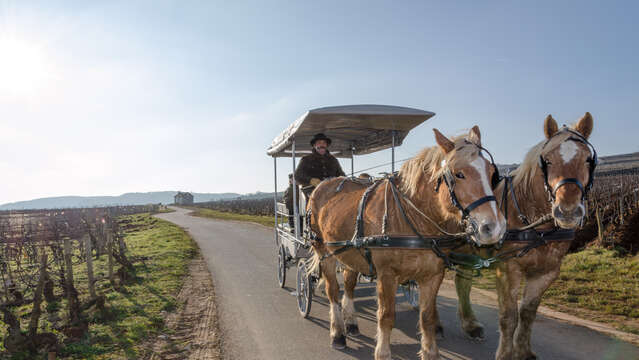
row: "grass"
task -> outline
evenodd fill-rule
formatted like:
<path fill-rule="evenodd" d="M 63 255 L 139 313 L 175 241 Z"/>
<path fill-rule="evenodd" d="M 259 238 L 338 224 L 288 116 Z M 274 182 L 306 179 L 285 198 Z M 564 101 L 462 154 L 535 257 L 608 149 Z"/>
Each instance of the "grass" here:
<path fill-rule="evenodd" d="M 579 252 L 567 255 L 562 263 L 560 276 L 544 294 L 542 305 L 577 316 L 597 321 L 609 323 L 618 329 L 623 331 L 639 334 L 639 256 L 625 256 L 623 251 L 600 248 L 590 248 Z M 480 288 L 491 290 L 495 290 L 495 272 L 491 270 L 484 270 L 481 278 L 474 278 L 473 285 Z"/>
<path fill-rule="evenodd" d="M 88 310 L 84 313 L 90 322 L 88 335 L 80 342 L 63 345 L 60 358 L 86 359 L 141 359 L 150 350 L 143 343 L 151 336 L 164 331 L 164 313 L 176 310 L 179 305 L 176 298 L 191 260 L 197 253 L 197 247 L 191 238 L 180 228 L 172 223 L 151 217 L 149 213 L 123 217 L 130 222 L 125 233 L 126 242 L 130 257 L 144 260 L 134 262 L 136 278 L 119 292 L 114 290 L 107 280 L 99 281 L 95 290 L 106 297 L 106 314 L 93 310 Z M 85 266 L 79 265 L 74 267 L 75 282 L 81 301 L 89 299 Z M 93 262 L 96 277 L 104 276 L 107 272 L 106 255 Z M 56 303 L 43 305 L 44 309 L 60 309 L 58 316 L 66 316 L 66 303 L 64 299 Z M 53 329 L 44 311 L 41 321 L 41 330 L 55 333 L 64 341 L 63 336 Z M 25 317 L 30 311 L 30 305 L 16 309 L 25 326 L 29 319 Z M 11 354 L 8 358 L 15 359 L 30 358 L 23 354 Z M 3 325 L 0 329 L 0 337 L 4 337 L 6 329 Z"/>
<path fill-rule="evenodd" d="M 255 215 L 241 214 L 229 212 L 225 212 L 217 210 L 193 207 L 188 207 L 194 212 L 190 215 L 201 217 L 211 218 L 225 220 L 231 220 L 240 221 L 251 222 L 266 226 L 272 227 L 274 223 L 274 218 L 271 216 L 265 216 Z"/>

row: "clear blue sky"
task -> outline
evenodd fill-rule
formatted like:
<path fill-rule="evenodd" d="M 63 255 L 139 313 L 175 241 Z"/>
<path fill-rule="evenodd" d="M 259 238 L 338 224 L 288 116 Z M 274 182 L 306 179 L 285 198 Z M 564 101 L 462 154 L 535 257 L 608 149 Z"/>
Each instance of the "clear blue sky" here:
<path fill-rule="evenodd" d="M 0 153 L 0 171 L 3 175 L 0 203 L 46 196 L 71 195 L 112 195 L 130 191 L 181 190 L 204 192 L 235 192 L 272 191 L 272 160 L 265 155 L 265 149 L 279 132 L 309 108 L 342 104 L 375 103 L 409 106 L 436 112 L 437 116 L 409 135 L 397 158 L 404 158 L 433 143 L 432 126 L 450 135 L 479 124 L 484 142 L 500 163 L 519 162 L 530 146 L 542 139 L 542 121 L 549 112 L 561 123 L 572 123 L 589 110 L 596 120 L 592 141 L 602 155 L 639 151 L 639 123 L 634 119 L 639 97 L 637 2 L 553 1 L 544 2 L 438 1 L 189 1 L 29 2 L 0 0 Z M 359 159 L 356 169 L 388 161 L 390 154 L 382 153 Z M 281 160 L 282 175 L 290 171 L 290 161 Z"/>

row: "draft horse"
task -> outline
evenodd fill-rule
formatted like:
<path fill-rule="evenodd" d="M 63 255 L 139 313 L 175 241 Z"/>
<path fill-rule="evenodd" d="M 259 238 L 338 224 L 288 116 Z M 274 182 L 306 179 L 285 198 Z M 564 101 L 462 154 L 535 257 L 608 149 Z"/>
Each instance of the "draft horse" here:
<path fill-rule="evenodd" d="M 415 279 L 420 287 L 420 300 L 419 324 L 421 331 L 421 359 L 439 359 L 439 354 L 435 338 L 437 319 L 435 308 L 436 295 L 443 278 L 449 250 L 443 242 L 468 236 L 479 245 L 495 245 L 502 237 L 506 228 L 505 219 L 497 207 L 491 184 L 496 168 L 483 156 L 479 129 L 476 125 L 467 135 L 450 139 L 434 129 L 437 146 L 424 149 L 415 157 L 404 164 L 397 175 L 376 182 L 369 187 L 341 178 L 326 180 L 318 186 L 309 199 L 310 221 L 314 253 L 311 269 L 320 266 L 330 304 L 330 337 L 334 348 L 345 348 L 346 324 L 356 327 L 352 295 L 358 273 L 377 276 L 378 320 L 375 360 L 391 359 L 390 336 L 395 316 L 395 298 L 398 284 Z M 339 286 L 336 276 L 336 263 L 337 259 L 347 268 L 345 288 L 351 292 L 344 297 L 342 305 L 344 317 L 339 308 Z"/>
<path fill-rule="evenodd" d="M 512 173 L 512 177 L 503 179 L 495 191 L 500 201 L 500 207 L 506 214 L 509 230 L 500 253 L 505 256 L 496 265 L 497 289 L 499 300 L 499 314 L 500 340 L 496 360 L 531 360 L 537 358 L 531 349 L 531 330 L 542 296 L 559 274 L 562 260 L 570 248 L 572 237 L 556 236 L 567 229 L 573 230 L 580 226 L 586 213 L 584 202 L 593 182 L 594 171 L 597 164 L 597 153 L 588 140 L 593 128 L 593 117 L 587 112 L 574 126 L 558 128 L 556 121 L 549 114 L 544 123 L 545 139 L 533 147 L 527 154 L 522 164 Z M 464 331 L 472 338 L 483 338 L 483 327 L 477 320 L 471 308 L 470 295 L 472 278 L 456 276 L 455 282 L 459 299 L 458 312 Z M 520 239 L 521 232 L 511 231 L 545 219 L 551 220 L 536 228 L 538 236 L 525 240 Z M 526 279 L 519 308 L 517 302 L 522 279 Z"/>

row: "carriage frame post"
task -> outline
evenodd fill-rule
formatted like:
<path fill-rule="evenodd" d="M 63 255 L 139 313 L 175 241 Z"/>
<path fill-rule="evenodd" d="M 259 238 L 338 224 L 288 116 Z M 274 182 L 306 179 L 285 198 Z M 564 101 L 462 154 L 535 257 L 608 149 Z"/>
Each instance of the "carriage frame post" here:
<path fill-rule="evenodd" d="M 395 172 L 395 137 L 396 131 L 394 130 L 392 130 L 392 137 L 391 156 L 391 174 L 394 174 Z"/>
<path fill-rule="evenodd" d="M 354 153 L 355 147 L 353 146 L 351 146 L 351 158 L 350 156 L 351 162 L 351 177 L 354 177 Z"/>
<path fill-rule="evenodd" d="M 294 219 L 295 235 L 296 239 L 299 239 L 299 206 L 297 196 L 297 186 L 294 174 L 293 176 L 293 202 L 294 214 L 295 218 Z M 295 138 L 292 141 L 292 153 L 293 175 L 296 168 L 296 163 L 295 159 L 296 155 L 295 151 L 296 143 Z"/>
<path fill-rule="evenodd" d="M 274 228 L 276 245 L 279 244 L 278 221 L 277 197 L 277 157 L 273 155 L 274 165 L 274 190 L 275 188 L 274 195 L 274 217 L 275 221 Z"/>

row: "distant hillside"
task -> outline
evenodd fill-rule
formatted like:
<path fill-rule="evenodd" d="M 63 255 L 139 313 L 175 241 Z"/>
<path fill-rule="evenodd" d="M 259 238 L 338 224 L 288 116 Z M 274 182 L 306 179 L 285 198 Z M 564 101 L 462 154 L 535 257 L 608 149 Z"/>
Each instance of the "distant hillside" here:
<path fill-rule="evenodd" d="M 622 170 L 626 169 L 639 168 L 639 152 L 618 155 L 604 156 L 599 157 L 600 163 L 597 169 L 600 171 Z"/>
<path fill-rule="evenodd" d="M 174 191 L 163 191 L 159 192 L 133 193 L 127 193 L 117 196 L 68 196 L 43 198 L 4 204 L 0 206 L 0 210 L 44 209 L 59 208 L 90 207 L 121 205 L 141 205 L 155 203 L 170 204 L 174 202 L 174 195 L 178 192 Z M 195 202 L 202 202 L 241 197 L 241 194 L 233 193 L 193 193 Z"/>
<path fill-rule="evenodd" d="M 597 167 L 597 172 L 606 173 L 622 170 L 639 169 L 639 151 L 634 153 L 605 156 L 599 156 L 599 164 Z M 504 174 L 517 168 L 520 164 L 497 164 L 501 174 Z"/>

